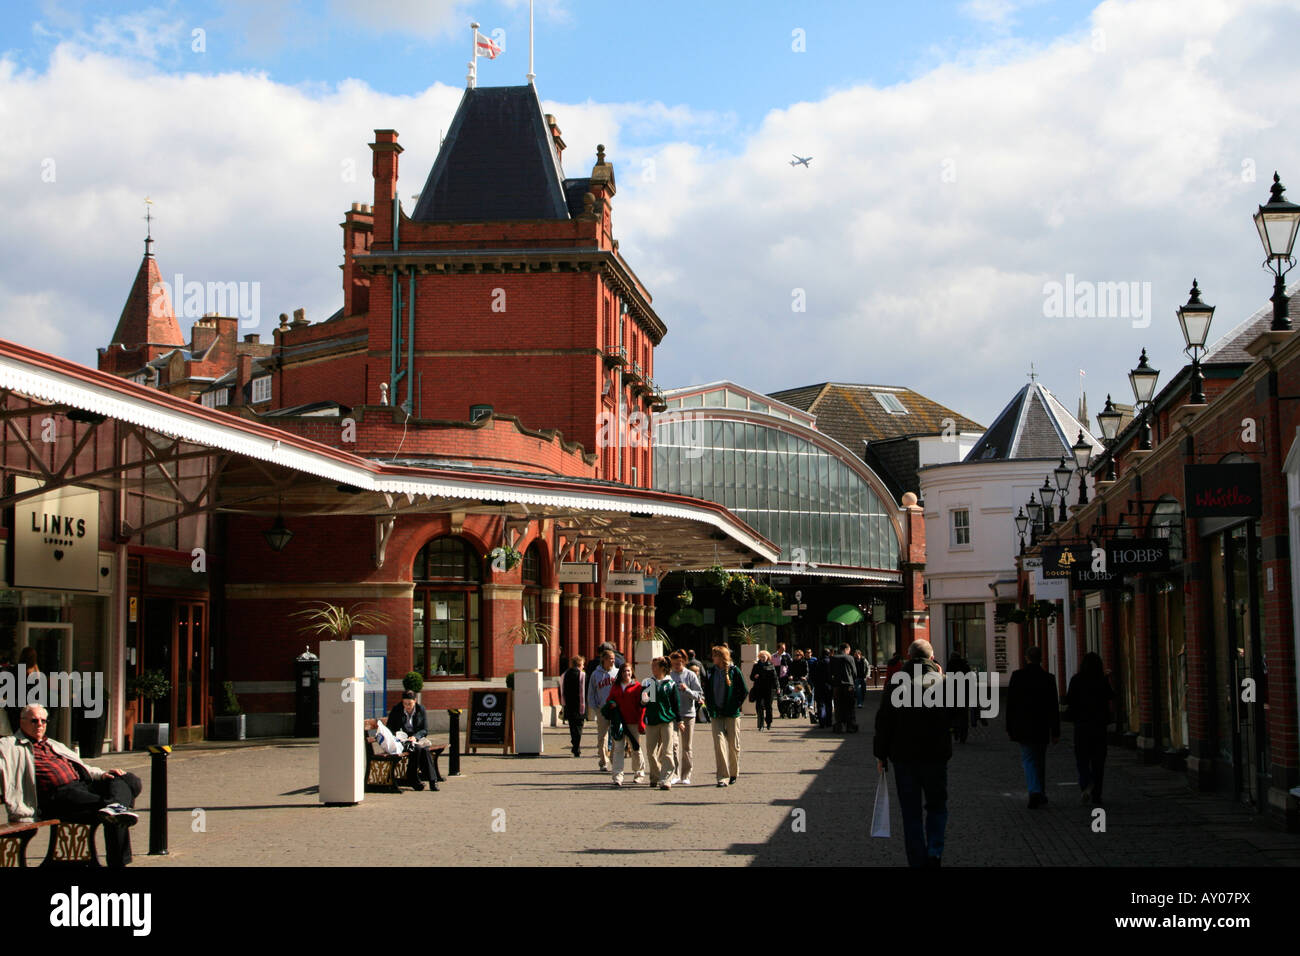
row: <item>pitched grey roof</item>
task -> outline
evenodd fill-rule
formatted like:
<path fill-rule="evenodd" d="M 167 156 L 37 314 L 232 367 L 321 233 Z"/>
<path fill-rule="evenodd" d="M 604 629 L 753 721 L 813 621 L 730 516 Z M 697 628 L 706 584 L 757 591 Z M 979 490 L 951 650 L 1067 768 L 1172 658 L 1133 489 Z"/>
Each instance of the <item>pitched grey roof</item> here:
<path fill-rule="evenodd" d="M 991 460 L 1072 458 L 1072 447 L 1081 431 L 1094 448 L 1094 453 L 1100 453 L 1102 445 L 1042 383 L 1034 382 L 1021 388 L 963 460 L 969 462 Z"/>
<path fill-rule="evenodd" d="M 1246 352 L 1244 347 L 1264 332 L 1268 331 L 1272 322 L 1273 307 L 1270 301 L 1237 326 L 1216 341 L 1209 349 L 1201 360 L 1203 364 L 1214 363 L 1251 363 L 1255 359 Z M 1300 305 L 1300 283 L 1287 288 L 1290 311 L 1294 324 Z"/>
<path fill-rule="evenodd" d="M 569 219 L 575 185 L 567 189 L 558 153 L 533 85 L 466 89 L 411 218 L 416 221 L 455 221 L 472 222 L 510 220 Z M 584 188 L 575 196 L 580 209 Z"/>

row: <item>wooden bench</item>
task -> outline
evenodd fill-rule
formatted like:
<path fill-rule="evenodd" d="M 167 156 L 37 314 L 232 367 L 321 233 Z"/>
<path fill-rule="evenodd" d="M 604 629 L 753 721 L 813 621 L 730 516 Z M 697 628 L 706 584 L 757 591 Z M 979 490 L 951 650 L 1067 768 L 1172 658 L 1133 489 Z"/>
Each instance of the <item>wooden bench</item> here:
<path fill-rule="evenodd" d="M 363 747 L 366 757 L 365 790 L 369 792 L 379 791 L 396 793 L 400 792 L 400 782 L 404 780 L 408 771 L 408 755 L 404 753 L 395 755 L 387 754 L 375 754 L 369 742 L 363 738 Z M 446 779 L 439 769 L 439 758 L 446 748 L 445 744 L 429 748 L 436 781 L 440 782 Z"/>
<path fill-rule="evenodd" d="M 55 821 L 56 829 L 52 832 L 48 850 L 41 866 L 70 866 L 101 867 L 95 839 L 103 824 L 97 820 L 92 822 Z"/>
<path fill-rule="evenodd" d="M 31 841 L 42 828 L 60 825 L 56 819 L 23 823 L 11 823 L 0 826 L 0 868 L 27 868 L 27 848 Z"/>

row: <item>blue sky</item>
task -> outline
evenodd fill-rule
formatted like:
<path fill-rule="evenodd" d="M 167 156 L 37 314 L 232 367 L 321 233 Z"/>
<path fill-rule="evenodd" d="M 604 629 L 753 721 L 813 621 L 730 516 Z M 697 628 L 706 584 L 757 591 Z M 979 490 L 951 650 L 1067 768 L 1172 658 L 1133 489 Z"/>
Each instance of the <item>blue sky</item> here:
<path fill-rule="evenodd" d="M 1293 0 L 965 0 L 937 3 L 603 3 L 563 0 L 537 4 L 537 89 L 564 132 L 566 174 L 585 176 L 601 142 L 619 177 L 613 224 L 624 255 L 650 290 L 670 333 L 656 352 L 655 377 L 665 388 L 728 378 L 765 392 L 828 380 L 909 386 L 986 425 L 1026 380 L 1029 367 L 1073 409 L 1084 368 L 1091 410 L 1130 394 L 1125 374 L 1143 347 L 1167 377 L 1186 361 L 1174 313 L 1196 276 L 1207 302 L 1218 307 L 1211 340 L 1262 307 L 1272 289 L 1250 219 L 1275 168 L 1300 197 L 1300 63 L 1293 53 L 1300 12 Z M 421 188 L 463 90 L 471 19 L 505 32 L 506 54 L 479 67 L 481 85 L 520 84 L 527 69 L 527 3 L 335 0 L 128 4 L 51 1 L 0 5 L 0 199 L 25 238 L 0 261 L 0 337 L 94 365 L 94 346 L 107 343 L 140 260 L 144 196 L 153 197 L 157 259 L 165 277 L 259 283 L 265 336 L 279 313 L 301 308 L 316 322 L 341 305 L 339 220 L 351 202 L 371 202 L 369 141 L 375 128 L 397 128 L 404 148 L 399 193 L 405 203 Z M 1124 282 L 1140 305 L 1124 315 L 1053 313 L 1049 288 Z M 809 170 L 787 165 L 794 151 L 815 157 Z"/>
<path fill-rule="evenodd" d="M 755 126 L 771 108 L 822 98 L 827 92 L 864 83 L 885 87 L 914 77 L 935 64 L 989 46 L 1011 49 L 1084 29 L 1092 4 L 1075 0 L 1024 3 L 1005 0 L 930 2 L 694 3 L 666 0 L 653 3 L 599 3 L 591 0 L 536 3 L 536 61 L 542 95 L 566 102 L 600 99 L 661 102 L 724 115 L 737 125 L 717 132 L 712 145 L 725 151 L 729 134 Z M 58 43 L 105 36 L 104 23 L 123 40 L 99 46 L 130 54 L 157 43 L 157 67 L 166 73 L 263 71 L 277 83 L 309 87 L 358 78 L 377 91 L 399 96 L 414 94 L 436 80 L 455 84 L 465 75 L 471 23 L 476 18 L 484 34 L 504 30 L 506 53 L 480 67 L 481 86 L 521 83 L 527 70 L 528 5 L 525 1 L 456 3 L 414 0 L 393 4 L 352 3 L 340 0 L 240 2 L 140 3 L 49 0 L 4 4 L 0 24 L 10 57 L 21 67 L 41 71 Z M 192 52 L 195 28 L 205 30 L 203 54 Z"/>

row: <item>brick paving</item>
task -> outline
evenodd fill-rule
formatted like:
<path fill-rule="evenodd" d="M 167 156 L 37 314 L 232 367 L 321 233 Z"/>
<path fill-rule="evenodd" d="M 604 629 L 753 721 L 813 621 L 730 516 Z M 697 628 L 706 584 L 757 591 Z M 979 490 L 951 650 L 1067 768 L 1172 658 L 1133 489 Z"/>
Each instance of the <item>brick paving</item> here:
<path fill-rule="evenodd" d="M 543 757 L 463 756 L 462 776 L 447 780 L 439 793 L 368 794 L 358 807 L 323 808 L 317 802 L 315 741 L 252 742 L 180 748 L 170 759 L 170 856 L 147 857 L 147 815 L 135 830 L 136 867 L 178 866 L 385 865 L 404 860 L 431 865 L 607 865 L 615 861 L 709 865 L 904 865 L 900 818 L 891 785 L 892 839 L 870 839 L 868 832 L 876 782 L 870 727 L 879 695 L 872 693 L 862 712 L 862 733 L 838 737 L 802 721 L 777 719 L 773 732 L 760 734 L 747 722 L 742 732 L 741 776 L 737 786 L 719 790 L 712 784 L 713 756 L 707 726 L 697 732 L 695 786 L 664 792 L 643 786 L 611 789 L 608 775 L 596 772 L 591 732 L 582 758 L 569 757 L 567 728 L 547 729 Z M 1219 866 L 1300 865 L 1300 836 L 1265 828 L 1250 811 L 1223 797 L 1189 792 L 1182 775 L 1138 765 L 1132 752 L 1112 748 L 1108 758 L 1105 832 L 1093 832 L 1091 810 L 1079 805 L 1068 735 L 1048 752 L 1049 807 L 1028 811 L 1017 747 L 1007 739 L 1000 719 L 975 730 L 951 761 L 946 866 Z M 96 764 L 134 770 L 146 783 L 140 806 L 148 807 L 148 759 L 140 754 L 102 757 Z M 43 836 L 32 847 L 32 857 L 44 852 Z M 201 831 L 193 808 L 204 810 Z"/>

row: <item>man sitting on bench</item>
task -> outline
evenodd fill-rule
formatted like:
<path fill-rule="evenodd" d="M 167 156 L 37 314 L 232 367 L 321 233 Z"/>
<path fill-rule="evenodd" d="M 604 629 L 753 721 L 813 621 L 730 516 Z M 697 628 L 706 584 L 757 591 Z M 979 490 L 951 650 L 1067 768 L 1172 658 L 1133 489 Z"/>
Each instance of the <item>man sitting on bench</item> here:
<path fill-rule="evenodd" d="M 0 739 L 0 767 L 3 771 L 5 803 L 11 822 L 28 822 L 38 817 L 80 823 L 92 822 L 97 819 L 105 824 L 106 846 L 110 866 L 122 866 L 132 861 L 128 829 L 139 820 L 131 809 L 143 786 L 138 776 L 119 769 L 105 770 L 84 764 L 74 753 L 57 741 L 47 739 L 48 713 L 41 705 L 29 705 L 21 711 L 19 733 Z"/>
<path fill-rule="evenodd" d="M 425 767 L 425 774 L 431 782 L 431 789 L 436 792 L 438 788 L 431 754 L 426 747 L 415 745 L 414 741 L 401 740 L 397 738 L 383 720 L 365 719 L 363 729 L 373 733 L 373 740 L 378 749 L 388 756 L 397 756 L 407 753 L 407 767 L 405 783 L 416 790 L 424 790 L 424 785 L 419 778 L 421 768 Z"/>
<path fill-rule="evenodd" d="M 426 710 L 418 701 L 416 692 L 407 690 L 398 704 L 394 705 L 386 721 L 387 727 L 395 734 L 403 734 L 408 742 L 407 749 L 408 757 L 406 783 L 417 790 L 422 790 L 421 776 L 430 781 L 432 791 L 438 790 L 434 766 L 426 739 L 428 730 Z"/>

